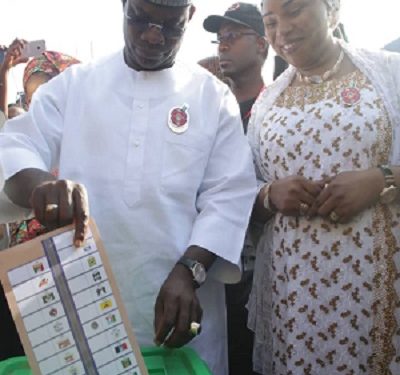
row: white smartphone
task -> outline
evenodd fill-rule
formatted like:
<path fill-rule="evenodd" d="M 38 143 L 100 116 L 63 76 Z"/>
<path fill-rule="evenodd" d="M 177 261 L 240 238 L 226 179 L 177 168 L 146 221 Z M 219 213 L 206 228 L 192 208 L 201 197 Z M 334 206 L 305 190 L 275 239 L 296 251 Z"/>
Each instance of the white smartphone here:
<path fill-rule="evenodd" d="M 22 51 L 22 55 L 21 57 L 25 58 L 36 57 L 40 56 L 46 49 L 46 47 L 45 40 L 35 40 L 37 41 L 32 41 L 27 43 L 23 49 Z"/>

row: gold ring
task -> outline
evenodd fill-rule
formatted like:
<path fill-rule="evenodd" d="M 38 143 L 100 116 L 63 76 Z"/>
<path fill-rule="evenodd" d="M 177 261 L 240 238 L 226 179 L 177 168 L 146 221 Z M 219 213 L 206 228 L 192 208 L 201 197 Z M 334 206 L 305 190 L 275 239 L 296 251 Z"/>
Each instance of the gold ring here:
<path fill-rule="evenodd" d="M 196 322 L 191 322 L 190 327 L 190 333 L 192 336 L 196 336 L 200 334 L 201 330 L 201 324 Z"/>
<path fill-rule="evenodd" d="M 300 207 L 299 210 L 300 216 L 305 216 L 307 213 L 309 209 L 310 208 L 308 204 L 304 203 L 300 203 Z"/>
<path fill-rule="evenodd" d="M 50 212 L 58 209 L 59 205 L 58 207 L 58 204 L 47 204 L 45 208 L 46 213 L 47 212 Z"/>
<path fill-rule="evenodd" d="M 332 211 L 329 216 L 330 220 L 335 223 L 339 221 L 339 217 L 335 211 Z"/>

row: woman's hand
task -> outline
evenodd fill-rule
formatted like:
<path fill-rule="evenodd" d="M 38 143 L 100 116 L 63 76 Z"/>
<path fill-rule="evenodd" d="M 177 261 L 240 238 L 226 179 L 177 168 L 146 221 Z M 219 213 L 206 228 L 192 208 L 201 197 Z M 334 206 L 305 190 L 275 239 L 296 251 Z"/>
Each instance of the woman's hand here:
<path fill-rule="evenodd" d="M 2 70 L 8 71 L 12 68 L 19 64 L 28 62 L 28 60 L 30 59 L 21 57 L 22 55 L 23 49 L 27 43 L 25 40 L 19 39 L 15 39 L 12 43 L 7 50 L 2 66 Z"/>
<path fill-rule="evenodd" d="M 308 216 L 310 209 L 321 192 L 324 186 L 324 183 L 320 181 L 317 182 L 309 180 L 301 176 L 293 176 L 274 181 L 270 186 L 269 195 L 270 202 L 276 210 L 287 216 Z"/>
<path fill-rule="evenodd" d="M 377 168 L 371 170 L 344 172 L 339 174 L 335 177 L 331 179 L 330 183 L 325 185 L 325 187 L 317 199 L 310 213 L 327 218 L 334 222 L 344 223 L 349 221 L 355 216 L 376 202 L 379 198 L 381 192 L 385 186 L 385 180 L 381 171 Z"/>

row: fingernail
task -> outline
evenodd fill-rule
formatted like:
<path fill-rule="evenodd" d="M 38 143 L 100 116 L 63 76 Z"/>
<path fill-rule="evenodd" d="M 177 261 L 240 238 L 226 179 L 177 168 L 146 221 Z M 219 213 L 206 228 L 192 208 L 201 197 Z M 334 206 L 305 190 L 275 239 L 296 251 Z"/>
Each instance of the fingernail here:
<path fill-rule="evenodd" d="M 76 239 L 74 242 L 74 246 L 77 248 L 85 247 L 86 246 L 86 242 L 85 239 Z"/>
<path fill-rule="evenodd" d="M 82 245 L 81 241 L 77 240 L 74 242 L 75 249 L 76 248 L 81 248 L 82 246 Z"/>

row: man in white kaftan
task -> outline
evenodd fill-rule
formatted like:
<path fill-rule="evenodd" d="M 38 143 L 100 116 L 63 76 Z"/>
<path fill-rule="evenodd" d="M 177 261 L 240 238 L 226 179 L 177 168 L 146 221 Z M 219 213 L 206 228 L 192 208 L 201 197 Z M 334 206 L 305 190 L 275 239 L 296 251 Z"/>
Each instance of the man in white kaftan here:
<path fill-rule="evenodd" d="M 203 311 L 202 332 L 190 343 L 208 364 L 214 375 L 227 375 L 225 309 L 223 282 L 237 282 L 241 276 L 238 265 L 246 228 L 256 190 L 256 185 L 250 151 L 243 133 L 238 106 L 228 88 L 200 67 L 174 63 L 159 69 L 139 69 L 130 67 L 126 50 L 92 64 L 73 67 L 40 88 L 34 96 L 29 112 L 9 122 L 0 135 L 0 171 L 5 184 L 28 171 L 46 171 L 59 170 L 58 180 L 74 181 L 85 186 L 89 197 L 90 213 L 98 225 L 136 335 L 141 345 L 154 345 L 154 306 L 160 289 L 181 256 L 193 245 L 216 255 L 216 261 L 210 266 L 205 284 L 196 291 Z M 168 7 L 168 0 L 126 0 L 125 9 L 131 6 L 149 12 Z M 6 188 L 2 195 L 0 221 L 10 221 L 16 203 L 23 206 Z M 171 109 L 186 110 L 186 130 L 178 129 L 173 123 Z"/>

